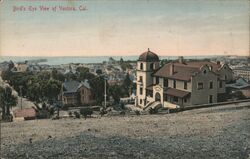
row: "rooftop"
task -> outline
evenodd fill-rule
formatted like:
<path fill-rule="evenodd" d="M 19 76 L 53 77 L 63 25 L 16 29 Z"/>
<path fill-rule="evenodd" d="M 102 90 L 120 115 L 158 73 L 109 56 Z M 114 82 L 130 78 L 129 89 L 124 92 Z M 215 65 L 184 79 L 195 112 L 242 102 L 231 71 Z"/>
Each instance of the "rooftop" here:
<path fill-rule="evenodd" d="M 159 59 L 158 55 L 150 51 L 149 47 L 148 49 L 149 50 L 145 52 L 140 55 L 138 61 L 148 62 L 152 62 L 159 61 Z"/>
<path fill-rule="evenodd" d="M 206 65 L 210 67 L 214 72 L 218 71 L 221 67 L 221 65 L 216 63 L 204 61 L 192 62 L 184 62 L 174 61 L 176 62 L 166 64 L 154 73 L 154 76 L 156 76 L 168 78 L 180 80 L 187 81 L 191 80 L 191 76 L 198 72 L 199 72 L 201 67 Z"/>

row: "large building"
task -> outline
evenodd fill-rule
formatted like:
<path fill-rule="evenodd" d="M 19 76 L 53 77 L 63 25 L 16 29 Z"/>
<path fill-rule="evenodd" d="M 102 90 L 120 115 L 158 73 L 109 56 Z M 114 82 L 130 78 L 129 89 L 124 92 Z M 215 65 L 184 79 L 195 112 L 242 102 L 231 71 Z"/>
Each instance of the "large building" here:
<path fill-rule="evenodd" d="M 241 77 L 248 81 L 250 81 L 250 67 L 248 66 L 244 66 L 246 67 L 238 67 L 233 69 L 234 75 L 236 78 Z"/>
<path fill-rule="evenodd" d="M 233 74 L 231 69 L 226 64 L 222 65 L 219 62 L 215 63 L 203 61 L 195 62 L 186 62 L 182 57 L 175 61 L 171 63 L 166 64 L 160 68 L 159 61 L 159 57 L 148 49 L 148 51 L 140 55 L 140 56 L 137 62 L 137 80 L 136 105 L 143 108 L 147 107 L 152 104 L 157 102 L 166 107 L 178 106 L 181 107 L 186 106 L 203 104 L 214 103 L 218 102 L 218 96 L 225 93 L 225 83 L 229 82 L 233 80 Z"/>
<path fill-rule="evenodd" d="M 94 94 L 87 80 L 83 81 L 85 82 L 71 81 L 63 82 L 61 92 L 59 96 L 59 98 L 61 98 L 63 105 L 74 106 L 87 105 L 95 103 L 94 96 Z"/>

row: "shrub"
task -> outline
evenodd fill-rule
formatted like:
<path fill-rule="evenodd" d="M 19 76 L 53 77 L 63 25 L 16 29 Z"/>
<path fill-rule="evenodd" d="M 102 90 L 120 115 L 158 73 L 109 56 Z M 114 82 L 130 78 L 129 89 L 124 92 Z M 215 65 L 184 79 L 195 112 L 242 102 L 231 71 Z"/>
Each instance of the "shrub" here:
<path fill-rule="evenodd" d="M 139 110 L 135 110 L 135 113 L 136 115 L 140 115 L 140 111 Z"/>
<path fill-rule="evenodd" d="M 74 110 L 74 114 L 76 118 L 80 118 L 80 116 L 79 112 L 75 111 Z"/>
<path fill-rule="evenodd" d="M 71 111 L 68 112 L 69 117 L 73 117 L 73 116 Z"/>
<path fill-rule="evenodd" d="M 80 114 L 84 116 L 84 118 L 87 118 L 88 114 L 90 117 L 93 113 L 93 110 L 90 108 L 81 108 L 80 110 Z"/>

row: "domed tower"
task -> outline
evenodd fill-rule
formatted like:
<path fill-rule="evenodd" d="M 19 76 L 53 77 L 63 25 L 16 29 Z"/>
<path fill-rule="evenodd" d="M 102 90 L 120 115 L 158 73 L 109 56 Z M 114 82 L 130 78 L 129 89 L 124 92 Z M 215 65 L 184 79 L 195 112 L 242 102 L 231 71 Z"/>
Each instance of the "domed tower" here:
<path fill-rule="evenodd" d="M 146 96 L 147 96 L 146 92 L 146 88 L 151 85 L 153 84 L 153 80 L 152 73 L 159 68 L 159 59 L 158 55 L 152 52 L 148 49 L 148 51 L 141 54 L 137 62 L 137 70 L 136 77 L 137 75 L 137 80 L 136 103 L 135 101 L 136 106 L 144 107 L 147 103 L 146 102 Z"/>

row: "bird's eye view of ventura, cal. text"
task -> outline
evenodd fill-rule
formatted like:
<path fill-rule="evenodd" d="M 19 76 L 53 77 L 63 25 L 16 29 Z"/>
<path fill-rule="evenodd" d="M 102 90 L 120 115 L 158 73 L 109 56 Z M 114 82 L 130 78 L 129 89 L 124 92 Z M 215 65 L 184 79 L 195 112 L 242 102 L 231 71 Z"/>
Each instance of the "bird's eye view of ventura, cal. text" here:
<path fill-rule="evenodd" d="M 250 159 L 250 0 L 245 0 L 0 0 L 0 159 Z"/>

